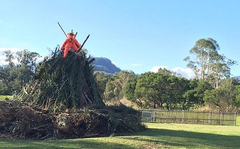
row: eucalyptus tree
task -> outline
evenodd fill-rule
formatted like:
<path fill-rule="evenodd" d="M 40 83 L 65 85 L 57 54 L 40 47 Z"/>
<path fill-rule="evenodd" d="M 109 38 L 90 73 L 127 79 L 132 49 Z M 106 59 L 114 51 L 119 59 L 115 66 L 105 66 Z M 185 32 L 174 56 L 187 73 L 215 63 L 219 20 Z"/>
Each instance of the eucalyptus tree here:
<path fill-rule="evenodd" d="M 7 63 L 7 65 L 0 67 L 0 79 L 1 83 L 0 88 L 1 88 L 1 92 L 0 94 L 6 94 L 4 93 L 10 94 L 11 92 L 11 87 L 10 82 L 11 82 L 13 77 L 11 75 L 11 69 L 13 69 L 14 65 L 13 61 L 14 57 L 14 53 L 9 50 L 7 50 L 3 52 L 3 55 L 6 57 L 5 60 Z"/>
<path fill-rule="evenodd" d="M 111 77 L 110 75 L 104 73 L 99 71 L 95 71 L 94 74 L 96 78 L 97 85 L 98 91 L 101 96 L 102 100 L 104 98 L 104 94 L 106 87 L 106 85 L 108 81 Z"/>
<path fill-rule="evenodd" d="M 221 79 L 225 78 L 230 76 L 230 67 L 238 62 L 235 61 L 230 59 L 223 55 L 220 55 L 218 52 L 220 49 L 219 45 L 216 40 L 212 39 L 213 38 L 209 38 L 207 39 L 201 39 L 196 42 L 193 48 L 189 51 L 191 55 L 192 56 L 188 56 L 183 60 L 187 62 L 188 62 L 187 67 L 188 67 L 193 70 L 193 71 L 195 75 L 196 79 L 209 80 L 213 82 L 214 83 L 213 85 L 214 87 L 218 87 L 218 83 L 219 83 Z"/>
<path fill-rule="evenodd" d="M 128 83 L 133 81 L 136 76 L 134 72 L 133 71 L 129 71 L 123 70 L 124 71 L 120 71 L 118 74 L 118 79 L 114 81 L 116 81 L 119 85 L 120 83 L 121 88 L 120 97 L 121 98 L 126 96 L 126 87 Z"/>
<path fill-rule="evenodd" d="M 217 58 L 218 54 L 219 55 L 217 51 L 219 48 L 218 44 L 214 44 L 211 40 L 207 39 L 201 39 L 196 42 L 194 47 L 189 51 L 192 56 L 188 56 L 183 60 L 188 62 L 187 67 L 191 68 L 193 71 L 197 79 L 204 79 L 206 78 L 206 74 L 208 74 L 209 68 L 212 63 L 214 63 Z"/>
<path fill-rule="evenodd" d="M 136 76 L 133 71 L 127 71 L 123 70 L 116 74 L 114 74 L 110 79 L 109 77 L 107 84 L 106 82 L 106 87 L 104 93 L 104 100 L 112 101 L 114 100 L 115 102 L 120 100 L 121 99 L 126 96 L 126 87 L 129 82 L 133 81 L 133 80 L 135 77 Z"/>
<path fill-rule="evenodd" d="M 9 73 L 7 73 L 7 68 L 1 67 L 0 68 L 0 95 L 4 95 L 11 94 L 11 90 L 9 80 Z"/>
<path fill-rule="evenodd" d="M 6 51 L 5 50 L 3 54 L 4 54 L 6 58 L 5 60 L 8 64 L 2 69 L 1 68 L 1 73 L 4 74 L 5 78 L 0 76 L 0 77 L 10 89 L 11 90 L 20 91 L 22 86 L 30 80 L 31 80 L 35 72 L 35 69 L 37 65 L 37 60 L 40 56 L 38 53 L 25 50 L 14 52 L 12 52 L 9 50 Z M 14 63 L 15 60 L 17 60 L 17 63 Z"/>
<path fill-rule="evenodd" d="M 114 87 L 112 83 L 111 84 L 112 80 L 113 79 L 109 78 L 106 84 L 106 86 L 104 92 L 102 96 L 103 97 L 103 101 L 106 101 L 104 102 L 108 101 L 112 101 L 116 100 L 116 97 L 114 91 Z M 115 91 L 116 93 L 116 90 Z"/>
<path fill-rule="evenodd" d="M 176 72 L 172 71 L 171 71 L 165 68 L 159 68 L 158 71 L 159 74 L 168 75 L 173 76 L 182 77 L 182 75 Z"/>
<path fill-rule="evenodd" d="M 40 56 L 37 52 L 32 52 L 28 50 L 24 49 L 24 50 L 16 52 L 16 57 L 18 61 L 17 67 L 18 71 L 17 79 L 20 81 L 20 86 L 23 87 L 23 85 L 30 81 L 34 75 L 36 67 L 37 67 L 37 59 L 41 57 Z"/>
<path fill-rule="evenodd" d="M 212 85 L 213 83 L 213 87 L 218 88 L 219 86 L 220 80 L 226 78 L 230 78 L 231 74 L 231 68 L 229 68 L 237 63 L 238 62 L 230 59 L 227 59 L 226 56 L 222 55 L 220 55 L 219 58 L 220 58 L 219 61 L 215 62 L 216 63 L 211 64 L 211 73 L 209 73 L 207 77 L 207 81 L 209 81 Z"/>
<path fill-rule="evenodd" d="M 32 52 L 28 50 L 24 49 L 24 50 L 16 52 L 16 57 L 19 63 L 19 66 L 24 66 L 28 67 L 29 71 L 30 71 L 34 72 L 37 65 L 37 59 L 41 57 L 37 52 Z"/>
<path fill-rule="evenodd" d="M 172 75 L 172 72 L 169 70 L 165 68 L 159 68 L 158 71 L 158 73 L 165 75 Z"/>
<path fill-rule="evenodd" d="M 7 51 L 4 51 L 3 55 L 4 54 L 6 58 L 5 60 L 8 64 L 8 66 L 13 67 L 15 65 L 13 61 L 15 57 L 14 58 L 14 53 L 9 50 L 5 50 Z"/>

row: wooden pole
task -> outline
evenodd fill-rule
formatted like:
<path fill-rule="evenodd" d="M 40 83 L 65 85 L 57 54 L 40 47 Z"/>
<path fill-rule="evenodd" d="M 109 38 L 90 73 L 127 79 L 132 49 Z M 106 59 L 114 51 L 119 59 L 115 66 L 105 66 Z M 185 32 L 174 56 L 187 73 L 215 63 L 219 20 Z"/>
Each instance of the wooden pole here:
<path fill-rule="evenodd" d="M 63 29 L 59 22 L 57 22 L 59 26 L 67 38 L 67 35 Z"/>
<path fill-rule="evenodd" d="M 78 52 L 81 50 L 85 43 L 88 39 L 90 35 L 91 34 L 89 34 L 84 41 L 80 48 L 79 48 Z"/>

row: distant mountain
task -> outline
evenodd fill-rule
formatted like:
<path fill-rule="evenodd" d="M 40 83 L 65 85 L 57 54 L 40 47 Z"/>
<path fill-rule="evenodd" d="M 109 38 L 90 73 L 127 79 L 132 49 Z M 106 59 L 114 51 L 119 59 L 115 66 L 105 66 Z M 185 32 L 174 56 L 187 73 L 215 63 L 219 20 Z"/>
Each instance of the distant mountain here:
<path fill-rule="evenodd" d="M 94 57 L 95 59 L 95 61 L 93 61 L 94 70 L 97 71 L 99 71 L 112 75 L 115 73 L 117 73 L 121 71 L 121 69 L 119 68 L 111 62 L 112 61 L 107 58 L 101 57 Z"/>
<path fill-rule="evenodd" d="M 240 76 L 236 76 L 232 78 L 238 78 L 236 79 L 240 80 Z"/>

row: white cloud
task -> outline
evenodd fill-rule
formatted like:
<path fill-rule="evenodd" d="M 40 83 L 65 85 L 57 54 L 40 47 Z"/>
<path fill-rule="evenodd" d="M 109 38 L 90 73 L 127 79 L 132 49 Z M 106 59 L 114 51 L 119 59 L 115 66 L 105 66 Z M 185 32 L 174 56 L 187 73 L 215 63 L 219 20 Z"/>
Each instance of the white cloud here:
<path fill-rule="evenodd" d="M 6 61 L 5 63 L 5 56 L 4 55 L 0 55 L 0 66 L 8 64 L 7 63 Z"/>
<path fill-rule="evenodd" d="M 0 48 L 0 66 L 4 65 L 8 65 L 8 62 L 5 61 L 6 58 L 4 54 L 3 56 L 3 52 L 7 50 L 10 50 L 12 52 L 22 51 L 20 49 L 14 48 Z M 44 60 L 44 57 L 40 56 L 42 57 L 37 58 L 37 61 L 36 62 L 38 63 Z M 16 58 L 14 60 L 13 58 L 13 63 L 18 64 L 18 62 Z"/>
<path fill-rule="evenodd" d="M 171 69 L 171 71 L 175 72 L 182 75 L 182 77 L 184 77 L 188 79 L 190 79 L 194 78 L 194 74 L 192 70 L 188 68 L 174 67 L 176 68 Z M 159 67 L 160 68 L 165 69 L 163 68 L 167 69 L 167 66 L 155 66 L 149 71 L 152 72 L 158 72 Z"/>
<path fill-rule="evenodd" d="M 44 57 L 42 56 L 38 58 L 37 58 L 36 62 L 38 63 L 43 61 L 44 59 Z"/>
<path fill-rule="evenodd" d="M 142 66 L 142 64 L 139 63 L 135 64 L 130 64 L 135 67 L 140 66 Z"/>
<path fill-rule="evenodd" d="M 174 68 L 171 70 L 177 73 L 182 75 L 182 77 L 184 77 L 188 79 L 190 79 L 194 78 L 194 74 L 192 70 L 188 68 L 185 68 L 178 67 Z"/>
<path fill-rule="evenodd" d="M 8 65 L 8 62 L 5 61 L 6 57 L 4 55 L 0 55 L 0 66 L 7 65 Z M 38 58 L 37 58 L 36 62 L 38 63 L 43 61 L 44 59 L 44 57 L 40 57 Z M 13 58 L 13 63 L 16 64 L 18 64 L 19 63 L 16 58 L 14 60 Z"/>
<path fill-rule="evenodd" d="M 3 56 L 3 52 L 6 51 L 10 50 L 11 52 L 15 52 L 20 51 L 20 49 L 14 48 L 0 48 L 0 66 L 9 64 L 5 61 L 6 58 L 4 54 Z M 18 64 L 17 59 L 14 59 L 13 61 L 16 65 L 17 62 Z"/>
<path fill-rule="evenodd" d="M 0 52 L 3 52 L 9 50 L 12 52 L 22 51 L 20 49 L 14 48 L 0 48 Z"/>
<path fill-rule="evenodd" d="M 154 73 L 158 72 L 159 67 L 160 68 L 165 69 L 163 68 L 167 69 L 167 66 L 155 66 L 149 71 L 152 72 L 156 72 Z"/>
<path fill-rule="evenodd" d="M 0 55 L 0 66 L 7 65 L 8 65 L 8 62 L 5 61 L 6 57 L 4 55 Z M 18 64 L 18 62 L 16 58 L 12 60 L 14 61 L 13 62 L 14 64 Z"/>

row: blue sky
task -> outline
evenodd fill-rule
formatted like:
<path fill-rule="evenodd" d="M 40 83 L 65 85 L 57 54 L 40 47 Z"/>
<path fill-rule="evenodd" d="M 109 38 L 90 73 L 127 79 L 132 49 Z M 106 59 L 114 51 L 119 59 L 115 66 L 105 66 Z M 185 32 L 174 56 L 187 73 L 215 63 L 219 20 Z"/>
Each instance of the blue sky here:
<path fill-rule="evenodd" d="M 66 32 L 68 32 L 72 29 L 78 32 L 77 39 L 81 44 L 89 33 L 91 35 L 84 48 L 88 49 L 89 53 L 96 57 L 104 57 L 108 58 L 120 68 L 123 70 L 131 70 L 139 74 L 161 67 L 165 67 L 170 70 L 176 71 L 183 74 L 183 76 L 188 77 L 192 74 L 186 66 L 187 64 L 183 59 L 190 55 L 189 51 L 194 45 L 196 41 L 202 38 L 212 38 L 218 42 L 220 46 L 220 53 L 240 63 L 240 52 L 239 48 L 240 30 L 240 1 L 236 0 L 193 0 L 128 0 L 77 0 L 73 1 L 57 0 L 43 0 L 39 1 L 25 0 L 0 0 L 0 51 L 7 50 L 21 50 L 26 49 L 37 52 L 44 57 L 49 54 L 49 48 L 53 50 L 58 44 L 61 45 L 66 38 L 57 24 L 59 21 Z M 240 76 L 240 65 L 232 67 L 231 73 L 235 76 Z"/>

